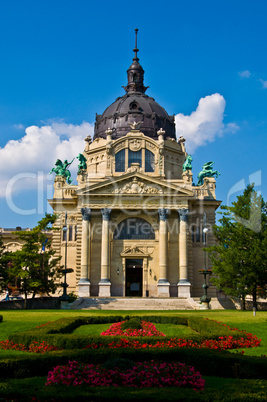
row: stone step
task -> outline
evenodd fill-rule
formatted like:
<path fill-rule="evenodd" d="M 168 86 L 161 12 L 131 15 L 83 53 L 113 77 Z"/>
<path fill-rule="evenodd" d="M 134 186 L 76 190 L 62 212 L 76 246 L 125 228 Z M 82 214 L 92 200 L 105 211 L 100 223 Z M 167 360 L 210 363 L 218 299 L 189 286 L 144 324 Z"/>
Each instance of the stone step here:
<path fill-rule="evenodd" d="M 104 310 L 193 310 L 197 308 L 197 303 L 193 299 L 181 298 L 163 299 L 141 298 L 96 298 L 93 297 L 89 298 L 80 298 L 78 299 L 70 305 L 70 309 L 95 310 L 93 309 Z"/>

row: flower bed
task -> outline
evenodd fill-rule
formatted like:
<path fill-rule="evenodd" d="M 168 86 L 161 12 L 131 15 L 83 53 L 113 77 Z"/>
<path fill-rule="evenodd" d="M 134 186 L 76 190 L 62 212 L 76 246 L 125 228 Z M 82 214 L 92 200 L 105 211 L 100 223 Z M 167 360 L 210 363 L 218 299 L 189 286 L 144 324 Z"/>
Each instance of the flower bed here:
<path fill-rule="evenodd" d="M 49 372 L 46 385 L 53 385 L 60 384 L 68 386 L 75 386 L 88 385 L 94 387 L 113 386 L 117 387 L 122 386 L 138 388 L 153 387 L 183 387 L 192 388 L 197 391 L 204 389 L 205 382 L 199 372 L 195 371 L 193 367 L 188 366 L 182 363 L 157 361 L 153 361 L 134 363 L 132 368 L 126 370 L 122 370 L 116 367 L 112 370 L 107 369 L 101 365 L 86 364 L 81 364 L 75 361 L 70 361 L 68 365 L 58 366 Z"/>
<path fill-rule="evenodd" d="M 176 338 L 166 341 L 159 341 L 155 343 L 142 342 L 138 340 L 131 340 L 123 338 L 117 341 L 114 341 L 107 345 L 101 344 L 89 344 L 85 349 L 106 347 L 111 349 L 122 348 L 142 349 L 147 348 L 189 348 L 208 349 L 225 350 L 229 349 L 246 348 L 260 346 L 260 340 L 254 336 L 249 333 L 247 338 L 234 339 L 233 337 L 222 337 L 218 340 L 205 340 L 200 343 L 195 342 L 191 340 Z"/>
<path fill-rule="evenodd" d="M 138 337 L 142 336 L 143 337 L 160 336 L 164 336 L 166 335 L 158 331 L 153 323 L 144 321 L 141 321 L 142 329 L 136 329 L 128 328 L 124 330 L 123 331 L 121 327 L 126 321 L 121 321 L 123 322 L 118 322 L 113 324 L 105 331 L 100 334 L 103 336 L 119 336 L 134 337 Z"/>
<path fill-rule="evenodd" d="M 7 340 L 5 341 L 1 341 L 0 344 L 0 348 L 6 350 L 13 350 L 30 352 L 43 354 L 44 353 L 53 351 L 58 350 L 62 349 L 51 345 L 50 345 L 43 341 L 44 342 L 39 343 L 35 341 L 30 344 L 28 348 L 25 345 L 21 344 L 17 344 L 12 341 Z"/>

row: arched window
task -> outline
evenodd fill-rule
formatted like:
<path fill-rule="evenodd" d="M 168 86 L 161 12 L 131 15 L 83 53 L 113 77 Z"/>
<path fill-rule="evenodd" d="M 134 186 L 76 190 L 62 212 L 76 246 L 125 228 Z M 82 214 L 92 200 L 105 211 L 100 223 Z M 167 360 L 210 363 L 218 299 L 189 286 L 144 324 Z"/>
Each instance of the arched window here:
<path fill-rule="evenodd" d="M 142 159 L 141 150 L 137 151 L 133 151 L 129 150 L 128 157 L 128 167 L 130 167 L 132 163 L 139 163 L 140 167 L 142 166 Z"/>
<path fill-rule="evenodd" d="M 117 240 L 155 240 L 155 233 L 153 228 L 150 223 L 145 220 L 141 218 L 127 218 L 121 222 L 116 228 L 114 232 L 114 239 Z"/>
<path fill-rule="evenodd" d="M 125 149 L 122 150 L 116 153 L 115 158 L 115 172 L 124 172 L 125 170 Z"/>
<path fill-rule="evenodd" d="M 153 153 L 147 149 L 145 151 L 145 172 L 154 172 L 155 166 L 155 158 Z"/>

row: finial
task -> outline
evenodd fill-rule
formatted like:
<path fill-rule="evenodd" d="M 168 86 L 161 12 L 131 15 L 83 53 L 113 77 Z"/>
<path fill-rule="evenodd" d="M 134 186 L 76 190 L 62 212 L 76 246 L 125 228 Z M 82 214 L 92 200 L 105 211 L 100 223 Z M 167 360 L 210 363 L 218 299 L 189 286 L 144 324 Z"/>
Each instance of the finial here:
<path fill-rule="evenodd" d="M 139 59 L 137 56 L 137 52 L 140 50 L 137 48 L 137 38 L 138 30 L 136 27 L 135 32 L 135 48 L 133 50 L 135 53 L 135 58 L 134 56 L 133 61 L 137 61 L 138 63 Z"/>

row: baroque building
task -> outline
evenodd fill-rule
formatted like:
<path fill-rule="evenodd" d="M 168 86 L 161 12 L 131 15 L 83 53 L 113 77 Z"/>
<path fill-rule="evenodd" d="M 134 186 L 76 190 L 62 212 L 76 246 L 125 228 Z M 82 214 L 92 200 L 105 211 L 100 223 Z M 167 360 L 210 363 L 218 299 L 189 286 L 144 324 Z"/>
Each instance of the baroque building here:
<path fill-rule="evenodd" d="M 67 160 L 63 163 L 58 160 L 54 185 L 54 196 L 49 202 L 58 218 L 55 226 L 59 228 L 53 235 L 53 246 L 62 257 L 62 264 L 74 270 L 67 278 L 70 291 L 74 291 L 81 297 L 170 297 L 199 297 L 203 295 L 203 276 L 198 272 L 209 263 L 204 261 L 203 242 L 210 245 L 214 243 L 212 232 L 204 233 L 203 228 L 212 226 L 215 222 L 215 211 L 220 204 L 215 195 L 215 173 L 211 169 L 212 162 L 207 164 L 197 185 L 193 185 L 192 158 L 187 154 L 183 137 L 176 139 L 174 116 L 170 116 L 153 98 L 146 95 L 147 87 L 144 86 L 144 70 L 138 61 L 137 30 L 133 61 L 127 72 L 128 84 L 124 87 L 126 94 L 116 99 L 102 114 L 96 116 L 94 137 L 85 137 L 85 149 L 76 157 L 80 160 L 77 177 L 77 185 L 70 184 Z M 216 287 L 210 286 L 208 295 L 216 298 Z"/>

